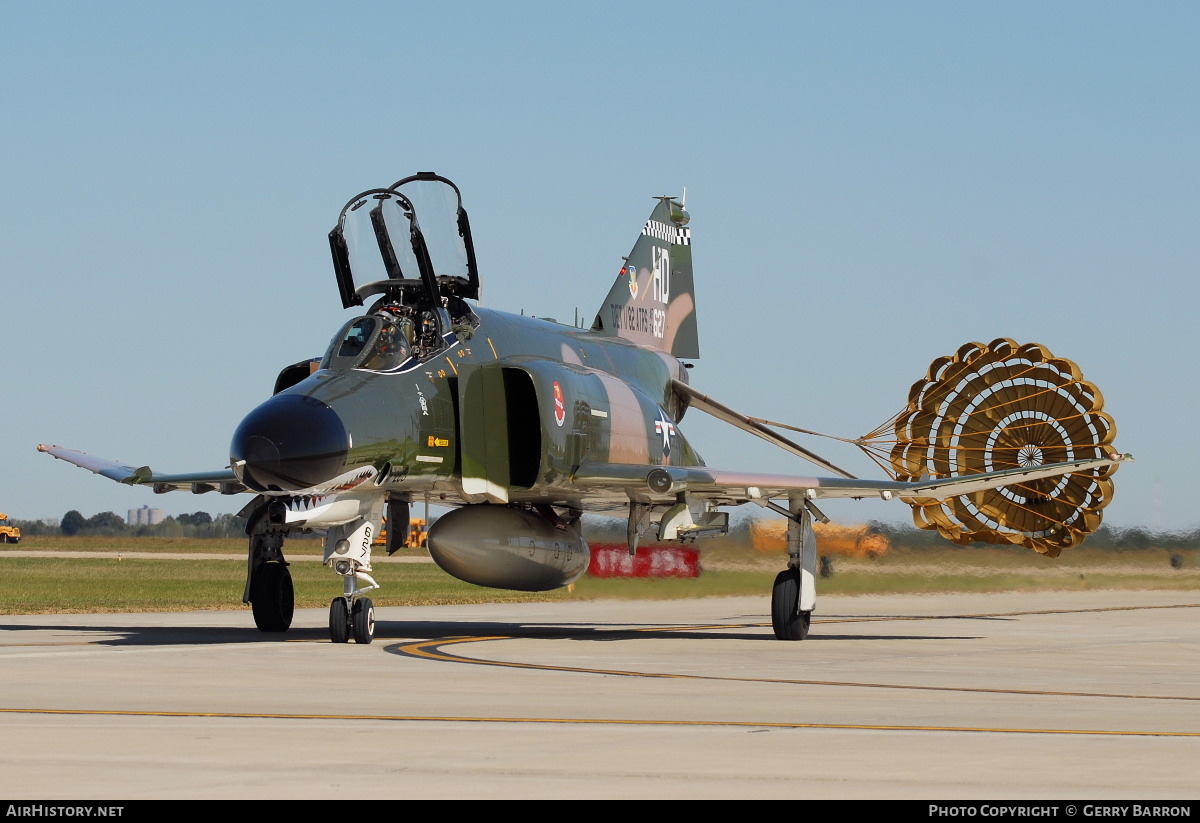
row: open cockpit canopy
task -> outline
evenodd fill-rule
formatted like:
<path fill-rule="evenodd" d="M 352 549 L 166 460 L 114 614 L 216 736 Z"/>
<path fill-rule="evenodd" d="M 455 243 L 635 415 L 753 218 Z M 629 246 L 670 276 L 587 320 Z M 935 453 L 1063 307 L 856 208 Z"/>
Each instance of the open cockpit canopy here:
<path fill-rule="evenodd" d="M 479 300 L 480 286 L 468 215 L 462 205 L 460 190 L 451 181 L 428 171 L 396 181 L 390 188 L 406 197 L 414 206 L 421 223 L 421 231 L 435 276 L 443 295 L 454 295 Z"/>
<path fill-rule="evenodd" d="M 450 181 L 429 171 L 402 179 L 387 189 L 369 189 L 347 202 L 329 236 L 338 286 L 344 309 L 363 303 L 366 296 L 381 294 L 400 304 L 438 306 L 444 298 L 479 298 L 479 279 L 468 218 L 458 188 Z"/>

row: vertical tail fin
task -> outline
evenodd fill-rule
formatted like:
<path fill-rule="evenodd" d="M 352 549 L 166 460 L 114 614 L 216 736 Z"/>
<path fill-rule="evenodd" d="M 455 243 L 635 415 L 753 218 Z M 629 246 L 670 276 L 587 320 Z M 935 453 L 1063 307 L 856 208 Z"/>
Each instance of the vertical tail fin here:
<path fill-rule="evenodd" d="M 692 268 L 691 231 L 686 227 L 690 217 L 674 197 L 658 197 L 659 202 L 650 216 L 591 327 L 593 331 L 612 335 L 668 353 L 677 358 L 694 359 L 699 356 L 696 313 Z"/>

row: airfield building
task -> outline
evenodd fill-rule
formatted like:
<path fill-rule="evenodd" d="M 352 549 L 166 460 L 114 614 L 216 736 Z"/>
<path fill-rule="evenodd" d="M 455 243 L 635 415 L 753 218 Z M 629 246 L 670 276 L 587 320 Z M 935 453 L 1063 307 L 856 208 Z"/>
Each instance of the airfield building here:
<path fill-rule="evenodd" d="M 165 512 L 160 509 L 144 506 L 138 509 L 129 509 L 127 516 L 127 525 L 133 526 L 140 525 L 158 525 L 165 517 Z"/>

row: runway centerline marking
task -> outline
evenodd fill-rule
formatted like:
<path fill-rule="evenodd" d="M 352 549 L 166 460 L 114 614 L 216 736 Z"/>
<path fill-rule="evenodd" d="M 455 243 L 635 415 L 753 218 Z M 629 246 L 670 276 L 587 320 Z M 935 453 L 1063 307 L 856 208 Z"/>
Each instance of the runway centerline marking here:
<path fill-rule="evenodd" d="M 287 713 L 110 710 L 14 708 L 0 707 L 0 714 L 20 714 L 101 717 L 136 717 L 178 719 L 246 719 L 334 721 L 485 723 L 572 725 L 662 726 L 708 728 L 855 730 L 859 731 L 922 732 L 1096 736 L 1200 738 L 1200 732 L 1180 732 L 1133 730 L 1014 728 L 891 724 L 857 724 L 699 720 L 630 719 L 614 718 L 555 718 L 521 717 L 317 714 Z"/>

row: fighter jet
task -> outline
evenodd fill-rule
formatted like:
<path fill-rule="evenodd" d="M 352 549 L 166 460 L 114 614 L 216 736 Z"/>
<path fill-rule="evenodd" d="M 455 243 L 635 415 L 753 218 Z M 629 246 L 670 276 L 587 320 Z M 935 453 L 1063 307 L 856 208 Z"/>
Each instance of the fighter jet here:
<path fill-rule="evenodd" d="M 953 477 L 919 472 L 904 479 L 860 480 L 764 424 L 698 391 L 689 381 L 689 367 L 700 357 L 689 215 L 679 197 L 660 196 L 589 329 L 481 306 L 480 279 L 468 217 L 457 185 L 435 173 L 423 172 L 352 197 L 328 237 L 343 310 L 367 307 L 339 328 L 323 356 L 283 367 L 270 398 L 248 413 L 233 433 L 227 466 L 207 473 L 170 474 L 93 457 L 83 452 L 42 443 L 39 450 L 124 484 L 150 486 L 157 494 L 176 490 L 254 495 L 242 511 L 250 544 L 244 596 L 259 630 L 280 633 L 291 626 L 295 599 L 284 547 L 289 534 L 324 532 L 324 563 L 344 581 L 329 610 L 329 632 L 333 642 L 370 643 L 375 633 L 371 544 L 386 516 L 388 554 L 404 545 L 411 504 L 422 501 L 451 509 L 429 528 L 427 548 L 439 567 L 461 580 L 487 587 L 537 592 L 567 586 L 586 573 L 590 560 L 580 521 L 585 512 L 624 515 L 631 554 L 648 531 L 657 541 L 692 541 L 728 532 L 728 508 L 753 503 L 789 518 L 789 560 L 772 587 L 772 623 L 779 639 L 805 639 L 816 602 L 817 548 L 811 521 L 824 518 L 815 501 L 831 498 L 903 499 L 920 505 L 1049 479 L 1105 477 L 1124 458 L 1099 441 L 1092 450 L 1049 450 L 1065 460 L 1025 459 L 988 464 L 993 470 Z M 708 467 L 679 426 L 689 408 L 712 415 L 819 466 L 828 476 L 786 476 Z"/>

